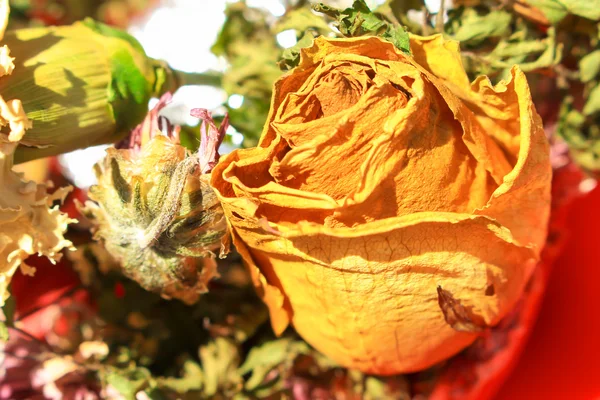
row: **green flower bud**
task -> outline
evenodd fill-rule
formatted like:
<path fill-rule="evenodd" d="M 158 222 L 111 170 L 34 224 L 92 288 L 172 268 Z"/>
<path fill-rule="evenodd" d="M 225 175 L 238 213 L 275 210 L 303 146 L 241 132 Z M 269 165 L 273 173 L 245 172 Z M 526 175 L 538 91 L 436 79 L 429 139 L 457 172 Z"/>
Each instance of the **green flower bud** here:
<path fill-rule="evenodd" d="M 173 90 L 190 80 L 185 74 L 170 69 L 165 63 L 147 57 L 139 42 L 127 33 L 92 20 L 88 19 L 68 26 L 19 29 L 6 33 L 2 44 L 8 45 L 16 59 L 14 72 L 0 81 L 0 92 L 5 100 L 20 99 L 27 116 L 34 125 L 27 132 L 15 154 L 16 163 L 100 144 L 115 142 L 127 135 L 146 115 L 150 98 Z M 210 74 L 193 78 L 194 83 L 219 85 L 219 77 Z"/>
<path fill-rule="evenodd" d="M 124 274 L 137 282 L 146 289 L 160 294 L 166 298 L 177 298 L 187 303 L 194 303 L 201 293 L 207 290 L 208 281 L 216 275 L 216 263 L 211 257 L 223 244 L 227 230 L 225 217 L 219 201 L 209 183 L 210 177 L 208 173 L 219 157 L 216 151 L 222 139 L 227 122 L 218 131 L 205 111 L 202 116 L 208 118 L 211 126 L 210 134 L 203 135 L 203 146 L 200 154 L 190 154 L 178 141 L 178 130 L 167 123 L 167 136 L 160 134 L 158 113 L 170 97 L 167 93 L 149 114 L 144 123 L 134 130 L 129 140 L 116 148 L 108 148 L 106 158 L 94 167 L 99 183 L 90 189 L 90 197 L 95 202 L 88 202 L 83 210 L 86 216 L 95 224 L 95 239 L 102 240 L 107 249 L 120 263 Z"/>

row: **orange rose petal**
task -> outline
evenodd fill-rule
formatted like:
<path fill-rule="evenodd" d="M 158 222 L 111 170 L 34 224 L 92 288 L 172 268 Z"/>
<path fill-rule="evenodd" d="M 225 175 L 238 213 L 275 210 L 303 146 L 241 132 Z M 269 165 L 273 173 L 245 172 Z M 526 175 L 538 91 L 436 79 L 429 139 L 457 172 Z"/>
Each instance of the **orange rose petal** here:
<path fill-rule="evenodd" d="M 455 42 L 445 41 L 437 35 L 429 38 L 411 36 L 411 49 L 415 55 L 415 61 L 435 75 L 434 81 L 441 80 L 444 87 L 438 88 L 465 129 L 465 143 L 480 162 L 493 164 L 496 168 L 488 168 L 493 176 L 500 173 L 501 184 L 486 207 L 476 213 L 490 216 L 497 219 L 506 226 L 510 226 L 513 232 L 523 243 L 536 246 L 539 253 L 545 241 L 545 229 L 530 229 L 545 226 L 549 217 L 550 181 L 551 177 L 548 145 L 539 116 L 535 110 L 525 75 L 517 66 L 511 70 L 511 81 L 492 86 L 487 77 L 480 77 L 471 85 L 465 84 L 466 75 L 463 69 L 458 46 Z M 451 97 L 459 97 L 464 103 L 457 106 Z M 473 148 L 486 148 L 488 154 L 483 154 Z M 505 163 L 506 159 L 515 165 L 507 170 Z M 548 205 L 540 205 L 540 199 L 547 199 Z M 516 211 L 511 204 L 520 204 Z"/>
<path fill-rule="evenodd" d="M 520 112 L 515 117 L 520 123 L 520 147 L 516 164 L 513 170 L 504 177 L 503 183 L 495 192 L 485 208 L 476 212 L 496 219 L 505 226 L 509 226 L 514 235 L 521 243 L 534 246 L 538 255 L 546 240 L 546 227 L 549 216 L 550 208 L 551 167 L 549 160 L 549 146 L 542 125 L 541 119 L 535 110 L 525 76 L 518 68 L 514 67 L 512 71 L 514 88 Z"/>
<path fill-rule="evenodd" d="M 428 77 L 435 85 L 462 126 L 464 143 L 481 164 L 487 169 L 498 184 L 502 183 L 502 178 L 511 170 L 511 166 L 505 154 L 494 140 L 491 134 L 492 130 L 484 124 L 491 118 L 494 122 L 496 118 L 509 118 L 505 115 L 501 115 L 500 108 L 494 109 L 483 118 L 479 118 L 479 109 L 486 100 L 498 103 L 497 96 L 489 95 L 490 99 L 479 96 L 472 90 L 468 82 L 468 78 L 463 67 L 457 42 L 445 40 L 439 35 L 425 38 L 417 36 L 411 36 L 411 49 L 415 55 L 415 62 L 429 72 Z M 477 102 L 476 107 L 471 103 Z"/>
<path fill-rule="evenodd" d="M 235 242 L 251 273 L 257 290 L 269 307 L 275 331 L 280 334 L 290 321 L 307 341 L 342 365 L 381 375 L 421 370 L 451 356 L 472 342 L 478 335 L 453 330 L 445 321 L 437 299 L 438 285 L 448 292 L 482 324 L 493 325 L 509 312 L 519 297 L 538 257 L 537 239 L 545 236 L 550 180 L 548 148 L 519 70 L 515 70 L 513 81 L 492 87 L 481 80 L 470 86 L 459 59 L 457 45 L 440 37 L 414 38 L 415 59 L 405 56 L 386 41 L 374 37 L 350 39 L 316 39 L 312 47 L 303 51 L 301 65 L 276 83 L 269 117 L 258 148 L 232 152 L 213 170 L 211 182 L 222 202 Z M 537 206 L 536 217 L 522 216 L 522 203 L 528 212 Z M 486 132 L 490 126 L 499 130 L 495 137 Z M 526 223 L 530 232 L 522 232 Z"/>
<path fill-rule="evenodd" d="M 325 228 L 318 224 L 271 225 L 271 233 L 280 229 L 281 234 L 269 233 L 264 224 L 243 222 L 234 213 L 229 217 L 243 241 L 235 234 L 234 240 L 255 279 L 264 292 L 259 291 L 270 310 L 275 331 L 280 332 L 285 328 L 286 312 L 298 331 L 306 340 L 341 364 L 374 373 L 387 374 L 420 370 L 453 355 L 476 338 L 474 334 L 458 333 L 446 324 L 438 306 L 436 289 L 438 285 L 459 295 L 461 302 L 488 324 L 493 324 L 513 306 L 535 261 L 535 256 L 531 250 L 516 245 L 507 230 L 487 218 L 453 213 L 423 213 L 378 221 L 355 228 Z M 491 285 L 506 296 L 485 296 L 486 289 Z M 237 214 L 243 210 L 224 206 Z M 487 252 L 490 246 L 495 252 Z"/>
<path fill-rule="evenodd" d="M 468 77 L 463 66 L 458 42 L 444 39 L 442 34 L 425 37 L 414 35 L 410 35 L 410 43 L 411 49 L 415 62 L 427 70 L 434 76 L 444 81 L 468 90 L 470 85 Z"/>

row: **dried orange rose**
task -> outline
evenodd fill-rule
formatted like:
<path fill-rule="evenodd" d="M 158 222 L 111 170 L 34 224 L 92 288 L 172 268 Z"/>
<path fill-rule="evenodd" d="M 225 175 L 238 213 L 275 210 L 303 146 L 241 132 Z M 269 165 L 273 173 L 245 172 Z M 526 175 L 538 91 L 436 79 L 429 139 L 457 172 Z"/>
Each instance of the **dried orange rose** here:
<path fill-rule="evenodd" d="M 510 80 L 493 86 L 485 76 L 470 84 L 460 60 L 458 44 L 439 37 L 411 37 L 412 58 L 400 52 L 391 44 L 376 37 L 348 39 L 317 38 L 313 46 L 303 51 L 300 65 L 276 83 L 269 117 L 258 148 L 235 151 L 224 158 L 212 173 L 212 183 L 223 205 L 235 244 L 251 272 L 257 290 L 269 307 L 275 332 L 281 333 L 290 322 L 309 343 L 342 365 L 377 374 L 390 374 L 422 370 L 453 355 L 477 339 L 479 328 L 495 324 L 511 310 L 526 285 L 545 240 L 549 210 L 551 172 L 548 145 L 523 73 L 515 66 Z"/>

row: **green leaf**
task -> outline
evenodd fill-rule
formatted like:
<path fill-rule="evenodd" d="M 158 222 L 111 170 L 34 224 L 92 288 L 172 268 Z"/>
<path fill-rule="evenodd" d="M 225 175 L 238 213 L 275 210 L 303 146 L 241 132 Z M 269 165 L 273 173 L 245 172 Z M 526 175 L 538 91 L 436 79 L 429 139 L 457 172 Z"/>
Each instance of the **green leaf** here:
<path fill-rule="evenodd" d="M 590 92 L 584 107 L 583 110 L 583 114 L 587 116 L 591 115 L 595 113 L 600 112 L 600 85 L 596 85 Z"/>
<path fill-rule="evenodd" d="M 337 20 L 337 27 L 341 34 L 347 37 L 368 36 L 378 36 L 393 43 L 399 49 L 405 53 L 410 54 L 410 50 L 408 33 L 399 25 L 393 25 L 389 23 L 379 15 L 370 10 L 364 0 L 355 0 L 352 7 L 342 10 L 331 7 L 321 3 L 313 4 L 313 9 L 318 12 L 325 14 Z"/>
<path fill-rule="evenodd" d="M 501 68 L 508 69 L 517 63 L 524 72 L 528 72 L 548 68 L 561 62 L 563 51 L 563 47 L 562 43 L 557 44 L 555 38 L 555 28 L 548 29 L 548 37 L 542 40 L 529 40 L 523 41 L 520 35 L 514 35 L 506 41 L 501 41 L 492 52 L 485 57 L 494 68 Z"/>
<path fill-rule="evenodd" d="M 303 36 L 295 45 L 285 50 L 282 54 L 282 59 L 279 63 L 280 68 L 283 70 L 288 70 L 298 65 L 300 60 L 300 53 L 301 49 L 311 46 L 313 42 L 314 38 L 311 33 L 307 32 Z"/>
<path fill-rule="evenodd" d="M 159 389 L 157 388 L 153 388 L 149 390 L 147 390 L 144 392 L 147 396 L 148 399 L 153 400 L 169 400 L 169 397 Z"/>
<path fill-rule="evenodd" d="M 592 20 L 596 21 L 600 20 L 600 5 L 597 1 L 583 0 L 553 0 L 556 2 L 560 2 L 561 4 L 569 13 Z"/>
<path fill-rule="evenodd" d="M 199 353 L 204 373 L 204 387 L 203 391 L 206 396 L 213 396 L 218 393 L 229 393 L 236 390 L 242 383 L 242 379 L 237 370 L 240 361 L 239 354 L 239 350 L 232 340 L 222 337 L 217 337 L 206 345 L 200 348 Z"/>
<path fill-rule="evenodd" d="M 159 386 L 167 388 L 182 394 L 203 389 L 204 373 L 200 366 L 192 360 L 188 360 L 183 364 L 182 378 L 165 378 L 159 381 Z"/>
<path fill-rule="evenodd" d="M 229 96 L 235 94 L 244 96 L 244 110 L 250 103 L 255 108 L 261 108 L 260 114 L 245 113 L 240 109 L 230 111 L 230 124 L 245 136 L 245 144 L 255 142 L 260 135 L 269 107 L 273 84 L 281 75 L 281 71 L 277 64 L 280 59 L 283 48 L 279 46 L 267 20 L 268 16 L 264 11 L 247 6 L 243 1 L 227 5 L 226 14 L 227 18 L 211 50 L 215 55 L 225 57 L 229 65 L 222 79 L 222 86 Z M 266 111 L 262 111 L 266 107 Z"/>
<path fill-rule="evenodd" d="M 410 10 L 421 11 L 425 6 L 425 2 L 422 0 L 387 0 L 375 9 L 374 12 L 393 24 L 395 26 L 406 26 L 410 32 L 417 33 L 422 33 L 422 25 L 407 17 Z"/>
<path fill-rule="evenodd" d="M 500 58 L 504 58 L 521 57 L 530 55 L 543 53 L 548 47 L 547 43 L 535 40 L 530 41 L 508 42 L 502 43 L 494 49 L 493 54 Z"/>
<path fill-rule="evenodd" d="M 592 80 L 597 76 L 600 71 L 600 50 L 596 50 L 584 56 L 579 62 L 580 76 L 582 82 L 588 82 Z"/>
<path fill-rule="evenodd" d="M 152 377 L 150 372 L 144 368 L 136 368 L 129 370 L 123 370 L 115 369 L 108 373 L 106 377 L 106 382 L 113 387 L 127 400 L 135 400 L 137 393 L 145 388 L 149 384 Z"/>
<path fill-rule="evenodd" d="M 364 0 L 355 0 L 351 8 L 345 9 L 342 13 L 342 17 L 340 20 L 340 31 L 344 34 L 350 34 L 350 36 L 354 36 L 358 29 L 361 28 L 366 31 L 371 32 L 377 32 L 382 29 L 385 29 L 387 24 L 370 10 Z"/>
<path fill-rule="evenodd" d="M 572 96 L 567 96 L 561 106 L 558 123 L 557 132 L 561 138 L 565 140 L 569 147 L 570 153 L 574 159 L 584 170 L 598 175 L 600 172 L 600 124 L 598 124 L 600 118 L 587 117 L 573 107 L 574 102 Z"/>
<path fill-rule="evenodd" d="M 225 22 L 222 26 L 216 40 L 211 49 L 214 54 L 220 56 L 229 56 L 239 50 L 242 43 L 247 43 L 245 39 L 255 38 L 269 32 L 269 27 L 266 21 L 266 14 L 257 9 L 248 7 L 243 0 L 228 5 L 225 11 L 226 18 Z"/>
<path fill-rule="evenodd" d="M 16 306 L 15 299 L 11 296 L 6 300 L 4 305 L 1 310 L 1 311 L 4 316 L 4 321 L 0 321 L 0 342 L 6 342 L 9 338 L 9 332 L 8 328 L 13 327 L 14 325 L 14 314 Z"/>
<path fill-rule="evenodd" d="M 538 59 L 531 62 L 523 62 L 519 64 L 520 68 L 525 72 L 529 72 L 546 68 L 559 64 L 562 58 L 562 44 L 556 46 L 552 45 L 548 45 L 546 49 L 540 56 Z"/>
<path fill-rule="evenodd" d="M 600 20 L 600 7 L 596 1 L 584 0 L 528 0 L 527 3 L 541 10 L 551 23 L 555 25 L 564 19 L 567 15 L 572 14 L 595 21 Z"/>
<path fill-rule="evenodd" d="M 1 321 L 0 322 L 0 342 L 4 342 L 8 341 L 9 337 L 9 333 L 8 328 L 5 322 Z"/>
<path fill-rule="evenodd" d="M 551 23 L 555 24 L 559 22 L 563 19 L 568 15 L 568 11 L 559 1 L 551 0 L 528 0 L 528 4 L 537 8 L 546 16 Z"/>
<path fill-rule="evenodd" d="M 408 54 L 410 54 L 410 42 L 408 33 L 400 26 L 395 26 L 397 27 L 390 28 L 380 36 L 391 42 L 399 49 Z"/>
<path fill-rule="evenodd" d="M 16 303 L 15 298 L 12 296 L 6 300 L 4 305 L 2 308 L 2 313 L 4 314 L 5 320 L 5 324 L 9 327 L 13 327 L 14 325 L 14 314 L 16 310 Z"/>
<path fill-rule="evenodd" d="M 317 3 L 312 6 L 313 11 L 324 14 L 336 20 L 340 18 L 340 15 L 342 10 L 327 5 L 322 3 Z"/>
<path fill-rule="evenodd" d="M 296 30 L 299 34 L 303 34 L 309 30 L 314 30 L 323 35 L 332 31 L 329 25 L 323 18 L 323 17 L 312 12 L 309 8 L 302 7 L 300 8 L 294 9 L 288 12 L 276 22 L 273 28 L 273 32 L 277 33 L 291 29 Z"/>
<path fill-rule="evenodd" d="M 510 25 L 512 18 L 511 14 L 505 11 L 492 11 L 483 15 L 478 15 L 476 11 L 472 8 L 463 10 L 458 18 L 460 24 L 455 30 L 452 36 L 453 39 L 462 42 L 460 44 L 477 45 L 490 38 L 507 35 L 510 31 Z"/>
<path fill-rule="evenodd" d="M 292 361 L 300 354 L 307 354 L 311 350 L 305 342 L 296 340 L 292 338 L 283 338 L 267 342 L 259 346 L 252 348 L 243 364 L 238 371 L 240 375 L 245 375 L 251 372 L 251 377 L 246 381 L 245 388 L 248 390 L 254 390 L 265 381 L 265 378 L 269 372 L 279 365 L 287 361 Z"/>

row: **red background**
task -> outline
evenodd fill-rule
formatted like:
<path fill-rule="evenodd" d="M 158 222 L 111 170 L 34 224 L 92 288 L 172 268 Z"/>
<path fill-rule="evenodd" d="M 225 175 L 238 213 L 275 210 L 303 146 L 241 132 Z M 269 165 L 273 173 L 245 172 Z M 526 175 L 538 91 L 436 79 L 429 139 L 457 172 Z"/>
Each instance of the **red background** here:
<path fill-rule="evenodd" d="M 571 207 L 568 217 L 567 230 L 570 234 L 560 257 L 554 265 L 540 313 L 532 334 L 517 366 L 495 400 L 534 399 L 554 399 L 585 400 L 600 399 L 600 299 L 598 293 L 600 282 L 600 186 L 588 195 L 575 201 Z"/>

